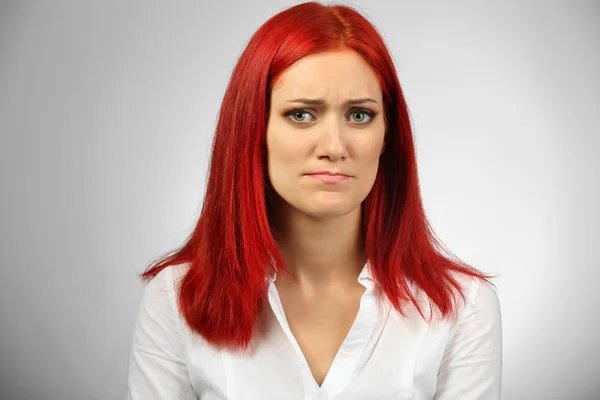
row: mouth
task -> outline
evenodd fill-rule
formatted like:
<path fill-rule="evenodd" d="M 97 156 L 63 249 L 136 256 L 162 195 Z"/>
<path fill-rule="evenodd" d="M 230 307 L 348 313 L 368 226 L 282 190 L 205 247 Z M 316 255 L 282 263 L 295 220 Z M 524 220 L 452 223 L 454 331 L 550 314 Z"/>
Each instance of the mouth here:
<path fill-rule="evenodd" d="M 343 174 L 321 173 L 315 173 L 313 174 L 307 174 L 307 176 L 325 183 L 338 183 L 343 182 L 350 179 L 351 177 L 347 175 Z"/>

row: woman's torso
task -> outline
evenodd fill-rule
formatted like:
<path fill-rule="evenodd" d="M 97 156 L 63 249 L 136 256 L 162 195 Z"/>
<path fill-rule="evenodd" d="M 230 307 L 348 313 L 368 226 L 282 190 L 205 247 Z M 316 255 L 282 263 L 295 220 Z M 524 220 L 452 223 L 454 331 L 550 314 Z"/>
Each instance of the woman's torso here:
<path fill-rule="evenodd" d="M 248 353 L 214 349 L 180 323 L 183 338 L 190 381 L 199 398 L 207 400 L 323 399 L 356 400 L 375 399 L 381 400 L 402 399 L 421 400 L 432 399 L 435 393 L 437 373 L 447 343 L 456 327 L 455 323 L 436 320 L 430 322 L 424 321 L 414 306 L 407 304 L 406 317 L 397 312 L 387 300 L 380 303 L 374 289 L 373 281 L 367 274 L 361 273 L 364 294 L 358 291 L 345 301 L 325 301 L 320 309 L 314 302 L 308 311 L 302 311 L 303 303 L 293 300 L 293 293 L 282 290 L 281 295 L 273 282 L 269 287 L 268 300 L 264 302 L 256 338 Z M 425 315 L 430 312 L 425 296 L 411 287 Z"/>

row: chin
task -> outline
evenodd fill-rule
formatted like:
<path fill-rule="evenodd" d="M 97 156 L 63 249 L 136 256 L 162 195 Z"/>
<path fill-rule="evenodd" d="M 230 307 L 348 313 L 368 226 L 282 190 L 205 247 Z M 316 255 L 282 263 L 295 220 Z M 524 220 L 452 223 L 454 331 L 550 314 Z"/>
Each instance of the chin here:
<path fill-rule="evenodd" d="M 343 216 L 353 211 L 357 207 L 346 204 L 341 204 L 325 204 L 313 205 L 302 210 L 306 214 L 307 214 L 316 218 L 330 218 Z"/>

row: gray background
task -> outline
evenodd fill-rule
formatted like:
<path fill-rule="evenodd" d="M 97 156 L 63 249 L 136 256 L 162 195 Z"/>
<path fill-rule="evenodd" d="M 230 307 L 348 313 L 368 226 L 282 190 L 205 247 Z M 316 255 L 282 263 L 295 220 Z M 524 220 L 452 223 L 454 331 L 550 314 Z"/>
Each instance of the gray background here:
<path fill-rule="evenodd" d="M 210 146 L 220 102 L 234 64 L 251 34 L 272 15 L 298 1 L 140 2 L 142 1 L 3 1 L 0 6 L 0 172 L 1 187 L 0 399 L 121 399 L 126 391 L 127 363 L 134 320 L 143 286 L 136 276 L 155 258 L 180 244 L 194 225 L 202 201 Z M 599 182 L 600 5 L 593 1 L 439 2 L 435 5 L 414 2 L 362 0 L 349 3 L 360 7 L 381 31 L 393 55 L 412 116 L 424 202 L 435 231 L 456 254 L 486 272 L 501 274 L 496 281 L 502 306 L 504 333 L 504 399 L 600 399 L 600 314 L 598 310 L 600 193 Z"/>

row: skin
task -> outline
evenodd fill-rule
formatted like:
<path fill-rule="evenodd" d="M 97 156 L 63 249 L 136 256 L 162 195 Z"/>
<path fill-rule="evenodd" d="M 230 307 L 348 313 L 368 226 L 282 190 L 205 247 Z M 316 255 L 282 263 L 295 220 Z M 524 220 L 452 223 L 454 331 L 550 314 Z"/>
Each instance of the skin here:
<path fill-rule="evenodd" d="M 276 284 L 281 291 L 292 291 L 308 301 L 325 296 L 336 297 L 343 293 L 347 296 L 349 290 L 359 294 L 365 289 L 356 282 L 366 260 L 360 237 L 361 204 L 372 189 L 377 174 L 379 159 L 384 149 L 385 125 L 382 92 L 375 73 L 367 62 L 353 50 L 344 51 L 320 53 L 302 58 L 286 70 L 274 85 L 267 128 L 268 172 L 270 182 L 276 194 L 275 218 L 277 222 L 275 236 L 281 252 L 289 267 L 291 277 L 278 276 Z M 324 183 L 306 174 L 322 170 L 348 174 L 352 177 L 341 183 Z M 322 99 L 323 105 L 310 105 L 293 99 Z M 346 104 L 351 99 L 373 99 L 359 104 Z"/>

